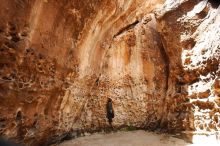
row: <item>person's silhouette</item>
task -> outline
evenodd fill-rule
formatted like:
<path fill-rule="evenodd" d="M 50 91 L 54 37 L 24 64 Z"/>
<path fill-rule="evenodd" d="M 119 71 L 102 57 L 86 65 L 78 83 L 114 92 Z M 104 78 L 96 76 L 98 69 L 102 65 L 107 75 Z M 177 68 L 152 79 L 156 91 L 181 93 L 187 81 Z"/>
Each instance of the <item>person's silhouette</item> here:
<path fill-rule="evenodd" d="M 114 112 L 112 104 L 112 100 L 113 99 L 109 98 L 108 99 L 106 106 L 107 115 L 106 115 L 108 119 L 108 121 L 111 127 L 112 127 L 112 120 L 114 117 Z"/>

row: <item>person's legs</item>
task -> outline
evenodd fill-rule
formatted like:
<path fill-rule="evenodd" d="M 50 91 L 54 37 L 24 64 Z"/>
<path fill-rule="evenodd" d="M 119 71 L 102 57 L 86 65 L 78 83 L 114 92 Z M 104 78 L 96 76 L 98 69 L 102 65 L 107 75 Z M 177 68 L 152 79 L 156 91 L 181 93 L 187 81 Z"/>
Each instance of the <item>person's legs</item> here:
<path fill-rule="evenodd" d="M 108 120 L 109 124 L 111 127 L 112 128 L 113 128 L 112 123 L 112 118 L 109 118 Z"/>

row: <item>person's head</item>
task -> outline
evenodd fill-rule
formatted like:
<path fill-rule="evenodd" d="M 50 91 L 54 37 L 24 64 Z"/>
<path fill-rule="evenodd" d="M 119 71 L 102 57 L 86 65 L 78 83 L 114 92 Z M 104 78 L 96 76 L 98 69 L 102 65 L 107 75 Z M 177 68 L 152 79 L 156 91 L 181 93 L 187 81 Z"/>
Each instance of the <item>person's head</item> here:
<path fill-rule="evenodd" d="M 112 102 L 112 99 L 110 98 L 108 98 L 108 102 Z"/>

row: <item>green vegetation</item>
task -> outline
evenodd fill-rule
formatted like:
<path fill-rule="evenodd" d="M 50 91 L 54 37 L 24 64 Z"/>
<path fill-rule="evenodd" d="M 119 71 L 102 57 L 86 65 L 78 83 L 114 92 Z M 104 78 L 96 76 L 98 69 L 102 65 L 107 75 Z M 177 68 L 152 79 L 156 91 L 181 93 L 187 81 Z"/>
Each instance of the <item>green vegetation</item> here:
<path fill-rule="evenodd" d="M 132 131 L 137 130 L 137 128 L 133 126 L 126 126 L 122 128 L 121 127 L 120 131 Z"/>

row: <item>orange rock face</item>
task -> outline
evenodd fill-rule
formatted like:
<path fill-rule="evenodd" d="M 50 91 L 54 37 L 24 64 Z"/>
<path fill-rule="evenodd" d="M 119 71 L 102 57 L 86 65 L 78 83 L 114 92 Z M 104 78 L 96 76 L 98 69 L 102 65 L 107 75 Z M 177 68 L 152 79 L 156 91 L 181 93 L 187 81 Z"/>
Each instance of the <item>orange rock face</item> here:
<path fill-rule="evenodd" d="M 63 140 L 69 137 L 74 137 L 85 130 L 90 132 L 105 129 L 109 127 L 106 117 L 106 104 L 108 96 L 112 98 L 115 115 L 113 125 L 116 129 L 125 126 L 132 126 L 151 130 L 159 128 L 169 130 L 195 130 L 199 129 L 207 131 L 219 130 L 219 49 L 219 13 L 218 3 L 211 1 L 195 1 L 191 0 L 178 3 L 173 0 L 156 0 L 152 1 L 140 0 L 80 0 L 9 0 L 5 1 L 0 0 L 0 88 L 0 135 L 12 139 L 17 142 L 31 145 L 48 144 Z M 206 118 L 210 119 L 209 123 L 203 124 Z"/>
<path fill-rule="evenodd" d="M 151 12 L 160 5 L 164 1 L 147 2 L 143 0 L 125 1 L 118 0 L 110 1 L 104 1 L 90 0 L 82 1 L 72 0 L 68 1 L 46 0 L 30 0 L 18 1 L 11 0 L 7 1 L 1 1 L 0 12 L 1 19 L 0 22 L 0 70 L 0 134 L 26 144 L 37 145 L 42 143 L 47 144 L 51 142 L 61 140 L 66 134 L 70 134 L 75 132 L 99 130 L 109 126 L 106 117 L 105 105 L 108 96 L 113 99 L 115 113 L 114 126 L 119 127 L 126 125 L 133 125 L 137 127 L 145 127 L 156 128 L 161 118 L 161 114 L 163 101 L 166 84 L 165 63 L 162 50 L 163 50 L 159 35 L 155 29 L 155 18 Z"/>

